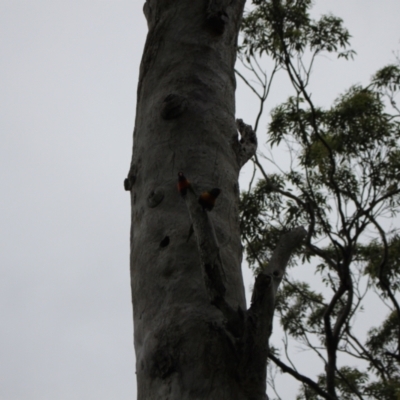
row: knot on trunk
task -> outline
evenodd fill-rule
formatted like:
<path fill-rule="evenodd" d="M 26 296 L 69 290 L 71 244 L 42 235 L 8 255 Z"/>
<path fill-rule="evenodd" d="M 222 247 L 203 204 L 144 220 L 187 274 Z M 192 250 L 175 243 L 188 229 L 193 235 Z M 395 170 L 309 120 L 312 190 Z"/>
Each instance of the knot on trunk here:
<path fill-rule="evenodd" d="M 148 207 L 153 208 L 157 206 L 161 203 L 164 198 L 164 191 L 160 188 L 158 188 L 151 191 L 147 198 L 147 203 Z"/>
<path fill-rule="evenodd" d="M 137 168 L 136 164 L 131 164 L 129 172 L 127 177 L 124 181 L 124 189 L 127 191 L 131 191 L 132 188 L 136 181 L 137 173 Z"/>
<path fill-rule="evenodd" d="M 182 114 L 185 110 L 187 105 L 186 98 L 178 94 L 170 93 L 164 100 L 161 106 L 161 114 L 162 118 L 167 120 L 176 118 Z"/>

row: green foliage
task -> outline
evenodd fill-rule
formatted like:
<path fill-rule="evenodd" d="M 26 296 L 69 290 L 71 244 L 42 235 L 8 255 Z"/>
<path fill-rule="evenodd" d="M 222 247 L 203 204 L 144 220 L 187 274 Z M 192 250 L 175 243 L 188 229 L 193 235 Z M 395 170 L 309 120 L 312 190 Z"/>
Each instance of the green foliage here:
<path fill-rule="evenodd" d="M 282 233 L 300 225 L 309 226 L 309 240 L 304 249 L 296 252 L 291 264 L 308 261 L 313 257 L 321 257 L 323 262 L 317 270 L 322 274 L 322 279 L 336 294 L 341 283 L 341 269 L 347 268 L 349 275 L 353 274 L 352 263 L 361 264 L 363 271 L 381 291 L 383 298 L 400 290 L 400 238 L 397 234 L 385 236 L 385 243 L 382 242 L 382 230 L 376 216 L 395 215 L 399 212 L 400 149 L 399 144 L 400 134 L 398 121 L 387 114 L 381 94 L 370 88 L 352 87 L 327 110 L 305 107 L 305 99 L 292 97 L 272 111 L 269 129 L 271 147 L 290 142 L 296 156 L 296 164 L 286 172 L 265 175 L 251 192 L 241 194 L 242 235 L 246 238 L 249 264 L 258 267 L 269 260 Z M 304 342 L 310 334 L 318 336 L 322 347 L 326 342 L 326 325 L 324 319 L 329 301 L 314 291 L 305 283 L 288 281 L 282 288 L 277 298 L 276 308 L 283 329 L 294 338 Z M 351 387 L 370 393 L 381 393 L 382 398 L 392 399 L 392 394 L 397 392 L 397 381 L 394 377 L 399 371 L 399 361 L 385 355 L 390 347 L 393 354 L 398 354 L 399 336 L 399 322 L 397 318 L 385 331 L 372 330 L 366 345 L 372 357 L 378 359 L 389 373 L 393 382 L 390 387 L 379 381 L 363 386 L 367 374 L 356 369 L 348 370 L 342 369 L 336 378 L 336 388 L 341 394 L 341 399 L 354 399 Z M 348 299 L 344 298 L 334 304 L 328 319 L 336 321 Z M 367 229 L 374 230 L 377 237 L 364 244 L 360 239 Z M 320 398 L 307 386 L 303 394 L 307 399 Z M 329 241 L 326 246 L 316 245 L 322 239 Z M 355 305 L 349 315 L 349 320 L 356 309 Z M 368 367 L 373 370 L 373 362 Z"/>
<path fill-rule="evenodd" d="M 381 244 L 376 240 L 374 240 L 367 245 L 360 245 L 357 252 L 358 257 L 366 263 L 365 274 L 367 274 L 371 277 L 378 287 L 382 289 L 381 281 L 382 281 L 388 284 L 393 292 L 398 292 L 400 289 L 400 236 L 396 234 L 389 239 L 387 249 L 387 259 L 384 259 L 385 255 Z M 383 291 L 382 295 L 386 297 L 386 294 L 383 287 Z"/>
<path fill-rule="evenodd" d="M 400 178 L 400 149 L 399 145 L 400 129 L 399 123 L 386 114 L 383 99 L 379 93 L 359 87 L 354 87 L 338 98 L 333 107 L 328 110 L 305 108 L 303 99 L 289 98 L 287 102 L 277 107 L 272 111 L 269 132 L 271 145 L 279 145 L 283 139 L 295 139 L 301 155 L 298 159 L 302 168 L 307 168 L 308 183 L 318 187 L 325 184 L 333 193 L 329 194 L 355 199 L 360 194 L 360 188 L 373 190 L 370 200 L 376 201 L 379 196 L 383 196 L 391 190 L 395 192 L 392 198 L 391 211 L 396 211 L 399 203 L 397 184 Z"/>
<path fill-rule="evenodd" d="M 263 0 L 253 0 L 253 4 L 257 6 L 251 11 L 245 14 L 242 24 L 242 30 L 244 37 L 241 51 L 248 56 L 265 54 L 277 60 L 281 60 L 296 53 L 302 54 L 307 50 L 316 53 L 324 51 L 331 52 L 338 52 L 340 48 L 344 50 L 349 43 L 350 33 L 343 27 L 341 19 L 330 15 L 323 16 L 317 21 L 310 19 L 309 10 L 312 0 L 288 0 L 284 1 L 278 0 L 267 1 Z M 343 51 L 337 55 L 346 58 L 352 56 L 353 51 Z"/>
<path fill-rule="evenodd" d="M 257 240 L 265 243 L 265 237 L 275 237 L 271 244 L 261 244 L 253 245 L 258 251 L 271 252 L 276 244 L 276 232 L 284 232 L 296 226 L 314 224 L 312 234 L 315 238 L 332 233 L 331 216 L 332 200 L 346 202 L 352 199 L 355 209 L 354 213 L 348 213 L 342 221 L 338 221 L 342 226 L 336 233 L 348 228 L 350 237 L 357 238 L 364 228 L 360 225 L 365 219 L 365 211 L 370 205 L 383 206 L 393 214 L 397 213 L 400 199 L 397 183 L 400 178 L 400 152 L 399 141 L 400 135 L 399 124 L 385 113 L 385 108 L 379 93 L 353 86 L 348 92 L 338 98 L 333 107 L 327 110 L 305 108 L 303 99 L 289 98 L 287 102 L 275 108 L 272 112 L 269 127 L 269 141 L 272 147 L 280 144 L 282 140 L 294 140 L 297 147 L 297 167 L 280 174 L 267 175 L 260 181 L 252 192 L 243 194 L 241 210 L 242 216 L 242 233 L 251 241 Z M 250 262 L 254 261 L 254 257 L 250 254 Z"/>
<path fill-rule="evenodd" d="M 337 390 L 340 394 L 340 400 L 353 400 L 357 398 L 354 396 L 354 392 L 363 393 L 365 386 L 368 380 L 368 374 L 361 372 L 356 368 L 346 366 L 339 369 L 336 378 L 336 386 Z M 295 398 L 298 400 L 323 400 L 323 397 L 320 396 L 314 391 L 308 387 L 303 387 L 300 391 L 299 395 Z M 318 384 L 323 388 L 326 384 L 326 380 L 324 375 L 318 375 Z"/>
<path fill-rule="evenodd" d="M 354 392 L 362 393 L 364 384 L 368 381 L 368 374 L 364 372 L 360 372 L 358 368 L 355 368 L 346 366 L 340 368 L 337 375 L 336 382 L 337 388 L 340 393 L 343 400 L 350 400 L 354 399 Z"/>
<path fill-rule="evenodd" d="M 304 385 L 300 388 L 299 394 L 296 396 L 296 400 L 323 400 L 323 397 L 319 396 L 311 387 Z M 317 382 L 320 387 L 324 387 L 326 385 L 326 381 L 324 375 L 319 375 L 317 381 Z"/>
<path fill-rule="evenodd" d="M 278 293 L 276 301 L 276 310 L 281 317 L 280 321 L 285 331 L 295 338 L 304 338 L 306 332 L 317 334 L 321 339 L 323 336 L 323 330 L 322 317 L 327 306 L 322 295 L 310 289 L 309 284 L 302 282 L 292 282 L 286 281 Z"/>
<path fill-rule="evenodd" d="M 379 328 L 372 328 L 368 333 L 368 338 L 366 344 L 367 347 L 373 356 L 379 359 L 385 370 L 390 376 L 396 376 L 400 384 L 400 379 L 398 363 L 399 363 L 398 352 L 399 318 L 396 312 L 389 313 L 390 314 Z M 370 368 L 375 368 L 372 364 Z"/>
<path fill-rule="evenodd" d="M 385 116 L 384 111 L 385 107 L 381 96 L 377 93 L 371 90 L 365 89 L 359 86 L 354 86 L 336 101 L 336 105 L 330 111 L 327 118 L 329 127 L 332 132 L 342 144 L 341 148 L 343 153 L 353 156 L 373 150 L 376 145 L 390 146 L 396 143 L 394 140 L 398 135 L 397 124 L 391 124 Z"/>
<path fill-rule="evenodd" d="M 242 194 L 240 207 L 242 232 L 249 264 L 257 271 L 268 263 L 282 233 L 301 225 L 309 229 L 303 248 L 296 250 L 290 265 L 312 262 L 322 284 L 316 291 L 308 283 L 285 278 L 276 299 L 276 310 L 283 328 L 287 334 L 321 356 L 322 349 L 330 347 L 326 359 L 326 370 L 317 379 L 318 386 L 343 400 L 363 397 L 390 400 L 398 400 L 400 396 L 400 307 L 396 297 L 400 289 L 400 236 L 395 228 L 390 230 L 382 223 L 384 217 L 394 218 L 400 210 L 400 113 L 394 97 L 400 90 L 400 66 L 388 65 L 376 73 L 367 87 L 354 85 L 337 98 L 331 107 L 325 109 L 314 104 L 307 88 L 315 56 L 323 52 L 347 58 L 355 53 L 348 48 L 350 36 L 341 19 L 330 15 L 314 20 L 310 18 L 311 0 L 253 0 L 253 7 L 244 17 L 242 26 L 243 40 L 239 51 L 248 61 L 264 55 L 271 57 L 286 72 L 294 88 L 294 95 L 273 109 L 268 127 L 268 142 L 272 148 L 283 148 L 290 153 L 291 163 L 287 168 L 279 164 L 278 173 L 266 173 L 257 158 L 256 163 L 262 176 L 253 189 Z M 370 329 L 365 341 L 353 335 L 352 325 L 357 314 L 362 308 L 365 293 L 375 290 L 392 311 L 381 326 Z M 338 366 L 336 360 L 342 352 L 364 363 L 360 367 Z M 303 382 L 298 399 L 314 400 L 324 398 Z"/>
<path fill-rule="evenodd" d="M 399 400 L 400 396 L 400 379 L 391 379 L 384 382 L 375 382 L 371 383 L 365 387 L 364 392 L 365 396 L 369 396 L 369 398 L 377 399 L 382 400 Z"/>
<path fill-rule="evenodd" d="M 375 87 L 388 89 L 395 92 L 400 90 L 400 67 L 397 65 L 388 65 L 377 72 L 373 77 L 372 82 Z"/>

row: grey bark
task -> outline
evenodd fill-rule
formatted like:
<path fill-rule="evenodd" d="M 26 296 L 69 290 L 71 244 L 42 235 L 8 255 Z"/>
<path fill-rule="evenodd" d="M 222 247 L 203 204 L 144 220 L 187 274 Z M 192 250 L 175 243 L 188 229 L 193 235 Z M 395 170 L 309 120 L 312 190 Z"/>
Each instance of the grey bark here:
<path fill-rule="evenodd" d="M 238 205 L 239 195 L 238 179 L 240 168 L 256 151 L 256 138 L 250 127 L 235 119 L 235 83 L 234 68 L 237 38 L 245 0 L 148 0 L 144 7 L 149 29 L 142 60 L 137 93 L 137 105 L 131 166 L 123 187 L 131 192 L 131 277 L 138 400 L 174 399 L 265 399 L 265 358 L 262 372 L 255 379 L 242 365 L 252 365 L 252 360 L 245 356 L 247 340 L 252 340 L 254 332 L 246 328 L 248 319 L 241 271 L 242 249 L 240 238 Z M 198 194 L 216 187 L 222 189 L 213 210 L 208 213 L 197 202 Z M 192 190 L 182 197 L 177 189 L 177 173 L 183 171 L 191 183 Z M 187 240 L 192 224 L 195 233 Z M 272 313 L 273 302 L 265 307 Z M 262 342 L 267 345 L 268 337 Z"/>

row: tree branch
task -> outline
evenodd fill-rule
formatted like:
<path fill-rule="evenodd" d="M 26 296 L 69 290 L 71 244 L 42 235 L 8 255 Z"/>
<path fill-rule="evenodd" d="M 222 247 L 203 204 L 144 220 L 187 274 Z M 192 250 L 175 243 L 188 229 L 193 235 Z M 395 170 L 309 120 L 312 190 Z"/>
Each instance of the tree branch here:
<path fill-rule="evenodd" d="M 346 332 L 348 336 L 349 337 L 354 341 L 361 350 L 361 355 L 359 350 L 349 341 L 348 342 L 357 352 L 360 356 L 363 359 L 370 362 L 375 368 L 379 373 L 383 381 L 386 382 L 387 378 L 386 377 L 386 372 L 384 367 L 380 361 L 379 359 L 375 359 L 372 355 L 362 344 L 351 332 L 351 330 L 349 325 L 347 322 L 346 327 Z"/>
<path fill-rule="evenodd" d="M 336 398 L 332 396 L 320 388 L 318 384 L 309 378 L 299 373 L 285 364 L 279 359 L 272 354 L 269 354 L 268 357 L 270 359 L 278 366 L 279 366 L 284 373 L 288 373 L 292 376 L 299 381 L 304 383 L 311 388 L 317 393 L 321 396 L 328 400 L 336 400 Z"/>
<path fill-rule="evenodd" d="M 235 72 L 243 81 L 255 94 L 260 100 L 263 98 L 263 95 L 260 95 L 249 82 L 236 68 L 235 71 Z"/>
<path fill-rule="evenodd" d="M 246 321 L 246 329 L 244 339 L 243 361 L 242 366 L 243 370 L 243 374 L 248 382 L 249 387 L 259 387 L 260 384 L 265 385 L 266 377 L 266 369 L 265 367 L 268 355 L 268 345 L 269 337 L 272 331 L 272 326 L 275 303 L 276 292 L 284 274 L 289 259 L 293 251 L 303 240 L 307 233 L 303 227 L 298 227 L 282 235 L 273 253 L 270 261 L 258 275 L 256 278 L 250 307 L 247 312 Z"/>
<path fill-rule="evenodd" d="M 274 298 L 275 297 L 278 287 L 282 279 L 286 269 L 286 267 L 292 253 L 297 246 L 300 245 L 307 233 L 307 231 L 302 227 L 297 227 L 282 235 L 273 253 L 270 261 L 264 268 L 259 275 L 265 275 L 273 278 L 273 286 L 272 284 Z M 253 304 L 253 297 L 252 299 L 252 304 L 249 310 L 251 310 L 258 306 Z M 253 295 L 257 290 L 257 278 L 256 280 Z"/>

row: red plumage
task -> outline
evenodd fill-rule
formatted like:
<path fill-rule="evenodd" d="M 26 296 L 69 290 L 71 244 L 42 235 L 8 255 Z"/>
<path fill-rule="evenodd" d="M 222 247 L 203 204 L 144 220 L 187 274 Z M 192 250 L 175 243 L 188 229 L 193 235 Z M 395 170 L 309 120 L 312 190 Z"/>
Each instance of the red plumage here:
<path fill-rule="evenodd" d="M 210 211 L 214 208 L 215 202 L 221 191 L 219 188 L 213 188 L 212 190 L 203 192 L 199 197 L 198 201 L 201 206 L 202 206 L 204 210 Z"/>

